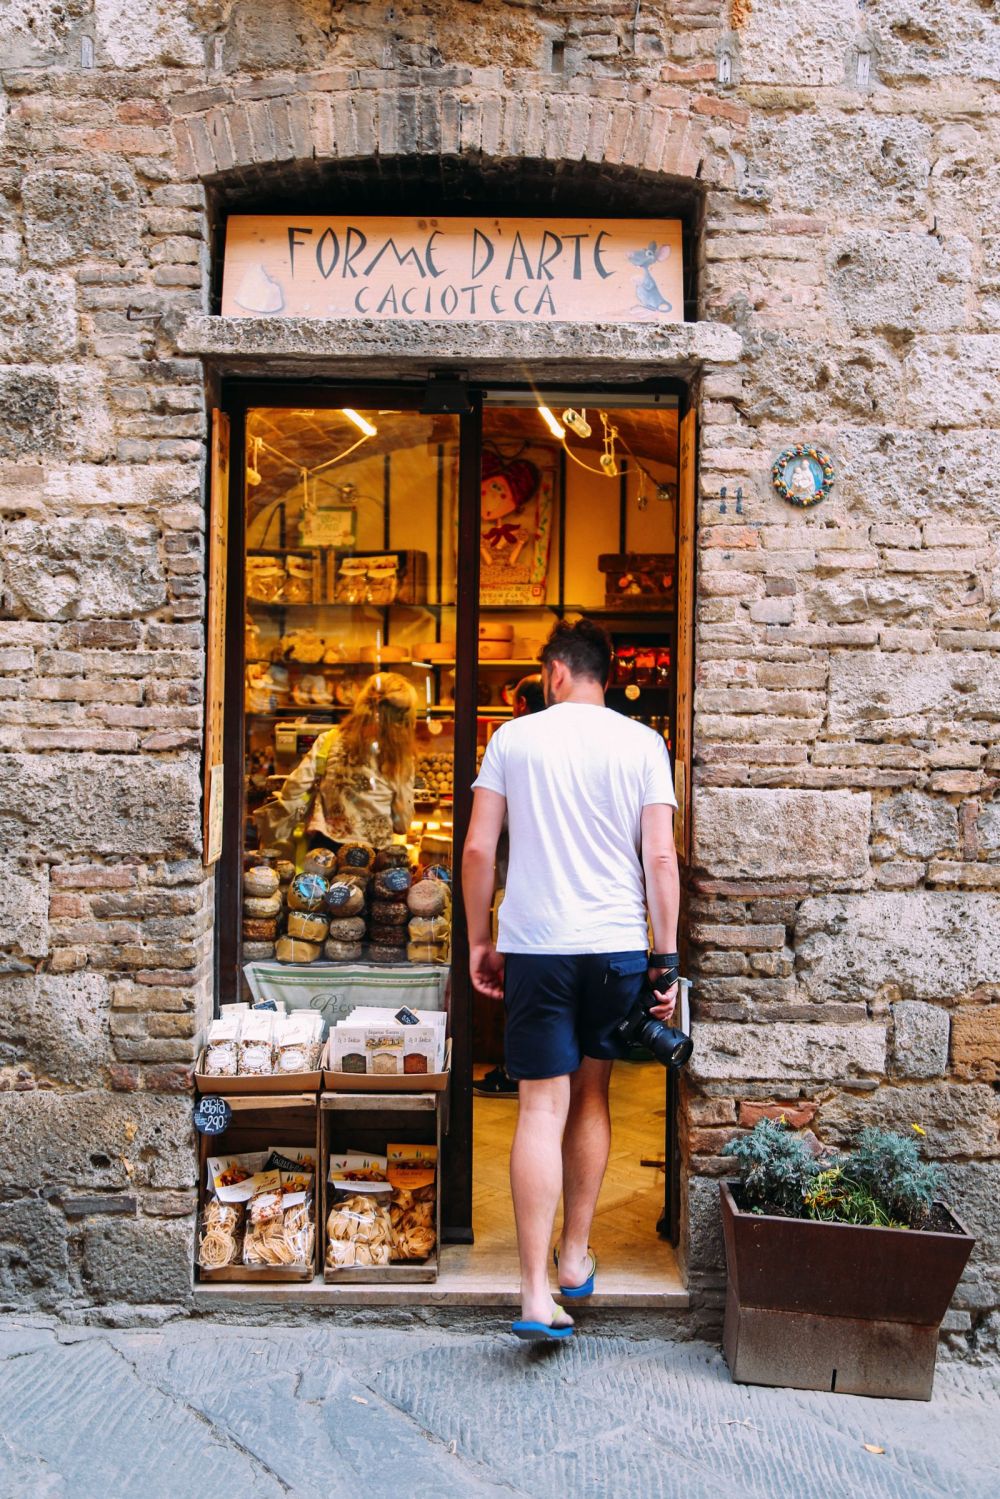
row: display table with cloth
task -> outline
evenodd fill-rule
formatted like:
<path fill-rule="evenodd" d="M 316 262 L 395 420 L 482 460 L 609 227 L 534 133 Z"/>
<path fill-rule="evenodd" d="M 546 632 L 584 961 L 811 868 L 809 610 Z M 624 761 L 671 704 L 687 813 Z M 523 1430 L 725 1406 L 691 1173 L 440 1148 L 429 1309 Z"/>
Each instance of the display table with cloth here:
<path fill-rule="evenodd" d="M 272 1001 L 282 1004 L 288 1009 L 307 1008 L 318 1010 L 330 1027 L 346 1018 L 356 1006 L 370 1005 L 397 1008 L 405 1005 L 414 1010 L 447 1010 L 450 967 L 409 963 L 391 964 L 318 962 L 307 964 L 285 964 L 269 960 L 247 963 L 243 969 L 256 1005 Z"/>

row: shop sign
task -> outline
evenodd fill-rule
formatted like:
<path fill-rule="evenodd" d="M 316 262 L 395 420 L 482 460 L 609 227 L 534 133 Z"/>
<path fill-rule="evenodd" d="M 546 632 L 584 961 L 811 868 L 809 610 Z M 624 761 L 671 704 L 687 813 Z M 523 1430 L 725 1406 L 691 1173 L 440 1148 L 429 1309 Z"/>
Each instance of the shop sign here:
<path fill-rule="evenodd" d="M 679 322 L 683 320 L 682 238 L 680 220 L 622 219 L 359 218 L 300 215 L 235 215 L 228 218 L 221 313 L 229 317 L 290 317 L 328 319 L 614 323 Z"/>

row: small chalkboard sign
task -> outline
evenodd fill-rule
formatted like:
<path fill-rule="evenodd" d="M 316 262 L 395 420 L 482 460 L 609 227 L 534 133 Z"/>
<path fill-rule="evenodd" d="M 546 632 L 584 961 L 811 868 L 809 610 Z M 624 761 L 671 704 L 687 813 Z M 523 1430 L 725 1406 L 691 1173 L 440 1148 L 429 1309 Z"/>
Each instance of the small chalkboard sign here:
<path fill-rule="evenodd" d="M 223 1134 L 229 1126 L 232 1114 L 231 1107 L 225 1098 L 214 1095 L 205 1095 L 198 1100 L 194 1113 L 194 1122 L 196 1130 L 203 1134 L 213 1136 Z"/>

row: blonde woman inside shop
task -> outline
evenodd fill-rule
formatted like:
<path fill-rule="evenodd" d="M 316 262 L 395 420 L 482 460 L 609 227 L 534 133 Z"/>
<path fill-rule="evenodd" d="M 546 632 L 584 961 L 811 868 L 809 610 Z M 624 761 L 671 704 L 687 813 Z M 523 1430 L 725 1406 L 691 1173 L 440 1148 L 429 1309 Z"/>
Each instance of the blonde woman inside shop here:
<path fill-rule="evenodd" d="M 309 847 L 357 840 L 380 848 L 391 841 L 393 833 L 405 832 L 412 818 L 415 759 L 416 693 L 411 683 L 399 674 L 380 672 L 372 676 L 361 689 L 351 711 L 341 724 L 321 734 L 283 785 L 279 795 L 255 815 L 262 846 L 287 848 L 295 854 L 297 864 Z"/>

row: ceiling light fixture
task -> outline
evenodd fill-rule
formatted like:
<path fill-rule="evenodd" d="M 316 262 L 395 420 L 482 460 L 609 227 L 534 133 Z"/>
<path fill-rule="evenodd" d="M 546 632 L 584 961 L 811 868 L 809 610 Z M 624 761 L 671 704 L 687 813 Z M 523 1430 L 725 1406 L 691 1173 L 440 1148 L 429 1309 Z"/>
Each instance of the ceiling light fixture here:
<path fill-rule="evenodd" d="M 553 436 L 560 441 L 564 441 L 566 437 L 566 430 L 558 421 L 552 412 L 547 406 L 539 405 L 537 409 Z"/>
<path fill-rule="evenodd" d="M 377 428 L 355 410 L 343 407 L 340 412 L 367 437 L 374 437 L 377 433 Z"/>

